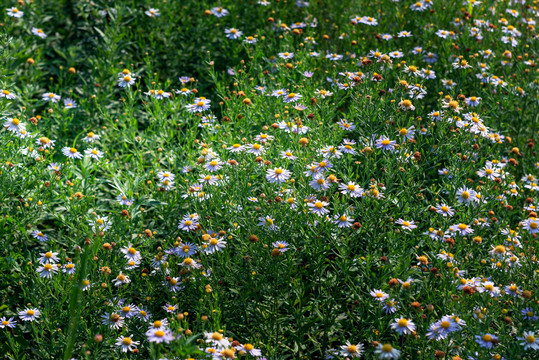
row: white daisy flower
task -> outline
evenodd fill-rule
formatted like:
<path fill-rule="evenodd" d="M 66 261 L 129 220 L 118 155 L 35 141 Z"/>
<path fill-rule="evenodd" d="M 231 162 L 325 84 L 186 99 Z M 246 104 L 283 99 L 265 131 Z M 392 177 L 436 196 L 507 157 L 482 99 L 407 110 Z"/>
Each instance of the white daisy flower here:
<path fill-rule="evenodd" d="M 24 310 L 23 310 L 18 313 L 19 317 L 24 321 L 33 321 L 37 319 L 41 316 L 41 311 L 36 308 L 28 308 Z"/>
<path fill-rule="evenodd" d="M 60 96 L 56 94 L 51 92 L 47 92 L 42 95 L 42 99 L 45 101 L 49 101 L 55 103 L 57 103 L 61 98 Z"/>
<path fill-rule="evenodd" d="M 85 156 L 97 160 L 101 159 L 104 155 L 104 153 L 94 148 L 89 148 L 91 149 L 86 149 L 84 153 L 85 153 Z"/>
<path fill-rule="evenodd" d="M 403 317 L 397 319 L 391 324 L 391 328 L 401 335 L 406 335 L 411 334 L 415 331 L 416 327 L 416 325 L 410 320 Z"/>
<path fill-rule="evenodd" d="M 380 343 L 377 347 L 375 351 L 375 354 L 377 354 L 379 359 L 383 360 L 386 359 L 399 359 L 400 357 L 400 351 L 396 349 L 390 344 L 384 344 Z"/>
<path fill-rule="evenodd" d="M 279 168 L 269 169 L 266 172 L 266 179 L 271 183 L 280 183 L 278 184 L 285 182 L 290 178 L 291 174 L 292 173 L 288 170 L 278 167 Z"/>
<path fill-rule="evenodd" d="M 122 352 L 131 352 L 135 349 L 136 349 L 140 343 L 141 342 L 132 340 L 132 335 L 126 337 L 122 336 L 118 337 L 115 344 L 119 347 Z"/>
<path fill-rule="evenodd" d="M 151 8 L 149 10 L 145 11 L 145 14 L 148 16 L 153 18 L 161 16 L 160 15 L 160 11 L 159 9 Z"/>
<path fill-rule="evenodd" d="M 72 147 L 65 147 L 63 148 L 62 149 L 62 153 L 67 157 L 71 159 L 81 159 L 83 156 L 83 154 L 79 152 L 76 148 Z"/>

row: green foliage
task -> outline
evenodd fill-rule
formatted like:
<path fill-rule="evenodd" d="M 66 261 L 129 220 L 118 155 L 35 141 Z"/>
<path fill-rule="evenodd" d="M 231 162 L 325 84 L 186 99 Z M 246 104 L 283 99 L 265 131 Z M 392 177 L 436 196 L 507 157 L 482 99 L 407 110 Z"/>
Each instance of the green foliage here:
<path fill-rule="evenodd" d="M 225 358 L 257 358 L 238 349 L 250 343 L 268 359 L 313 359 L 354 357 L 347 345 L 363 344 L 363 358 L 378 358 L 383 344 L 391 344 L 405 359 L 461 359 L 534 359 L 538 350 L 524 348 L 526 333 L 539 337 L 533 314 L 539 310 L 535 293 L 538 281 L 536 227 L 538 110 L 537 39 L 533 23 L 538 10 L 516 1 L 431 1 L 416 3 L 311 0 L 306 7 L 295 1 L 220 0 L 144 1 L 20 1 L 1 11 L 0 80 L 2 119 L 0 165 L 0 317 L 17 321 L 13 328 L 1 323 L 0 350 L 6 359 L 206 359 L 213 346 Z M 430 339 L 429 330 L 446 314 L 467 322 L 443 339 Z M 167 343 L 151 343 L 153 322 L 166 319 L 174 340 Z M 413 334 L 401 335 L 391 327 L 402 316 L 416 324 Z M 398 309 L 390 314 L 372 292 L 386 292 Z M 42 313 L 33 321 L 22 321 L 27 308 Z M 234 342 L 223 348 L 215 345 L 217 333 Z M 132 351 L 120 351 L 123 337 L 132 337 Z M 480 339 L 487 333 L 498 337 L 487 349 Z M 244 34 L 236 40 L 227 37 L 224 30 L 234 28 Z M 10 16 L 12 6 L 25 13 L 22 17 Z M 159 9 L 159 17 L 145 14 L 152 6 Z M 208 109 L 191 110 L 210 99 Z M 471 196 L 469 201 L 460 195 L 464 186 Z M 47 260 L 47 252 L 57 253 L 58 260 Z M 315 213 L 321 207 L 328 210 L 327 215 Z M 48 92 L 62 97 L 52 102 Z M 43 269 L 48 261 L 58 268 Z M 403 30 L 412 37 L 397 36 Z"/>

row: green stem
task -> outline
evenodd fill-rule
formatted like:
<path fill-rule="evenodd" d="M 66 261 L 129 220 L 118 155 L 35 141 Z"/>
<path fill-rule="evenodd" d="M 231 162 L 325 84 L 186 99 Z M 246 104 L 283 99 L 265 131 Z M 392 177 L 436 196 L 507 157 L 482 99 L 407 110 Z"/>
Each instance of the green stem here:
<path fill-rule="evenodd" d="M 81 266 L 74 284 L 72 288 L 69 309 L 69 316 L 68 335 L 64 355 L 64 360 L 67 360 L 71 358 L 77 333 L 77 330 L 80 320 L 82 293 L 82 286 L 81 288 L 82 281 L 87 277 L 88 259 L 91 252 L 91 247 L 86 247 L 81 257 Z"/>

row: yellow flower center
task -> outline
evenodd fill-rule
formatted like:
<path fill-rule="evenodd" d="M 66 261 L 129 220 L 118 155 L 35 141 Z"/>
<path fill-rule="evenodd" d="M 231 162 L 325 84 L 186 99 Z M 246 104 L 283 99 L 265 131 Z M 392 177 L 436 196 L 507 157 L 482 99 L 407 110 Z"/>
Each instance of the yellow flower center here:
<path fill-rule="evenodd" d="M 33 316 L 35 313 L 35 311 L 33 310 L 27 310 L 26 314 L 29 316 Z"/>
<path fill-rule="evenodd" d="M 495 247 L 495 252 L 501 254 L 505 253 L 506 251 L 506 250 L 505 246 L 501 245 L 499 245 Z"/>
<path fill-rule="evenodd" d="M 487 342 L 491 342 L 492 341 L 492 337 L 488 334 L 487 334 L 482 337 L 483 341 Z"/>
<path fill-rule="evenodd" d="M 402 128 L 399 132 L 400 135 L 406 135 L 408 132 L 409 131 L 405 128 Z"/>
<path fill-rule="evenodd" d="M 382 145 L 386 146 L 390 144 L 390 140 L 386 139 L 385 139 L 382 141 Z"/>
<path fill-rule="evenodd" d="M 214 332 L 211 337 L 212 337 L 213 340 L 219 341 L 223 339 L 223 335 L 218 332 Z"/>
<path fill-rule="evenodd" d="M 14 118 L 11 120 L 12 124 L 16 126 L 20 124 L 20 120 L 16 118 Z"/>
<path fill-rule="evenodd" d="M 286 96 L 289 98 L 293 98 L 297 95 L 295 93 L 291 93 Z"/>
<path fill-rule="evenodd" d="M 408 320 L 406 319 L 400 319 L 398 322 L 398 326 L 401 327 L 406 327 L 408 324 Z"/>
<path fill-rule="evenodd" d="M 184 245 L 182 248 L 182 250 L 186 253 L 188 253 L 190 250 L 190 246 L 188 245 Z"/>
<path fill-rule="evenodd" d="M 404 100 L 403 102 L 402 100 L 402 104 L 401 102 L 402 106 L 409 108 L 407 107 L 411 107 L 412 103 L 410 100 Z"/>
<path fill-rule="evenodd" d="M 155 332 L 155 336 L 159 337 L 163 337 L 165 334 L 165 332 L 161 330 L 159 330 Z"/>
<path fill-rule="evenodd" d="M 233 348 L 229 348 L 231 349 L 227 349 L 223 350 L 220 352 L 223 357 L 226 358 L 234 359 L 235 357 L 235 349 Z"/>
<path fill-rule="evenodd" d="M 529 343 L 534 343 L 536 339 L 535 338 L 533 335 L 528 335 L 526 338 L 526 342 Z"/>
<path fill-rule="evenodd" d="M 123 80 L 125 81 L 123 82 L 127 82 L 131 81 L 131 77 L 129 76 L 125 76 Z"/>
<path fill-rule="evenodd" d="M 383 353 L 389 353 L 393 351 L 393 349 L 392 345 L 388 344 L 384 344 L 381 349 Z"/>
<path fill-rule="evenodd" d="M 321 202 L 317 202 L 313 205 L 318 209 L 322 209 L 323 207 L 323 203 Z"/>
<path fill-rule="evenodd" d="M 74 154 L 75 153 L 77 153 L 77 149 L 75 148 L 70 148 L 70 150 L 69 151 Z"/>
<path fill-rule="evenodd" d="M 464 230 L 467 229 L 467 225 L 465 224 L 459 224 L 458 227 L 460 230 Z"/>
<path fill-rule="evenodd" d="M 448 329 L 450 326 L 450 322 L 448 321 L 442 321 L 440 325 L 443 329 Z"/>
<path fill-rule="evenodd" d="M 214 238 L 213 237 L 210 241 L 210 245 L 214 246 L 218 244 L 218 240 Z"/>
<path fill-rule="evenodd" d="M 50 272 L 52 269 L 53 268 L 51 264 L 45 264 L 44 267 L 45 270 Z"/>
<path fill-rule="evenodd" d="M 123 337 L 122 344 L 125 345 L 130 345 L 132 342 L 131 338 L 127 337 L 125 337 L 124 339 Z"/>

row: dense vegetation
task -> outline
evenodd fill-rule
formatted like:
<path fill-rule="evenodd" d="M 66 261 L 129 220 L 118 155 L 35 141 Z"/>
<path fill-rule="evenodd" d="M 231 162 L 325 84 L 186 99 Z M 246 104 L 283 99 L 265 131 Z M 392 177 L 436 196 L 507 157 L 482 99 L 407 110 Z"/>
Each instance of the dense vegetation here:
<path fill-rule="evenodd" d="M 310 1 L 264 0 L 72 1 L 6 1 L 0 17 L 0 108 L 3 126 L 0 132 L 0 349 L 6 359 L 354 359 L 535 359 L 539 358 L 537 201 L 539 161 L 535 146 L 539 134 L 537 4 L 530 0 Z"/>

